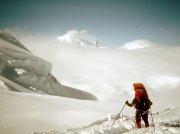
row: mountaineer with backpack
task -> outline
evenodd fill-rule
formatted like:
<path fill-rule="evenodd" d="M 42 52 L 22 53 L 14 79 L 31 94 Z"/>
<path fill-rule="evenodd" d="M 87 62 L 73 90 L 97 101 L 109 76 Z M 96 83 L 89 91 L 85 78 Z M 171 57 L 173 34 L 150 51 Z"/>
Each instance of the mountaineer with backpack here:
<path fill-rule="evenodd" d="M 131 107 L 134 106 L 135 106 L 136 110 L 136 116 L 135 114 L 136 124 L 137 128 L 141 128 L 141 118 L 142 118 L 145 124 L 145 127 L 149 127 L 148 116 L 149 110 L 152 104 L 152 103 L 149 98 L 146 90 L 143 84 L 141 83 L 135 83 L 133 84 L 135 92 L 135 97 L 131 103 L 130 103 L 127 101 L 124 103 Z"/>

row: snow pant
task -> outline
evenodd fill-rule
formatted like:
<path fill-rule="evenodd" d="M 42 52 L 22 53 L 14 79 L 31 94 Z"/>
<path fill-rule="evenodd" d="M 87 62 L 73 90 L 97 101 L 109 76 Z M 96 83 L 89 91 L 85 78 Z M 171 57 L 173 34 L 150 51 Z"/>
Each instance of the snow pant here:
<path fill-rule="evenodd" d="M 142 118 L 145 124 L 145 127 L 149 127 L 148 116 L 148 112 L 144 113 L 146 111 L 138 111 L 137 109 L 135 118 L 136 120 L 136 124 L 137 128 L 141 128 L 141 118 Z"/>

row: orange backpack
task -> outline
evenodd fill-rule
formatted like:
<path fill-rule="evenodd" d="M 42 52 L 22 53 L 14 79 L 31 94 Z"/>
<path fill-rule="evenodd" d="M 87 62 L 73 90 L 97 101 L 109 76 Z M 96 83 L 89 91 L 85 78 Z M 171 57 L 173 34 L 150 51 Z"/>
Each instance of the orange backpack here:
<path fill-rule="evenodd" d="M 145 98 L 149 99 L 145 86 L 141 83 L 133 83 L 133 86 L 135 91 L 138 90 L 140 91 Z"/>

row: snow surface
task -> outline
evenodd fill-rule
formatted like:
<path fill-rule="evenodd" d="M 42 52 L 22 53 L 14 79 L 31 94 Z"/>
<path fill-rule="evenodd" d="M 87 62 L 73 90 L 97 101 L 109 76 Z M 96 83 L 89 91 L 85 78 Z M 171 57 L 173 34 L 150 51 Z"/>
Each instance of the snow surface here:
<path fill-rule="evenodd" d="M 145 128 L 142 124 L 142 128 L 141 129 L 137 129 L 135 126 L 134 116 L 128 116 L 123 114 L 118 118 L 113 126 L 112 125 L 118 114 L 113 114 L 107 117 L 100 119 L 97 120 L 88 125 L 81 127 L 72 129 L 68 129 L 63 131 L 40 132 L 35 132 L 32 134 L 46 134 L 44 133 L 51 134 L 123 134 L 121 133 L 126 134 L 179 134 L 180 132 L 180 113 L 179 109 L 174 108 L 170 107 L 171 108 L 167 108 L 160 112 L 155 113 L 154 112 L 152 116 L 153 116 L 155 126 L 154 127 L 152 121 L 150 121 L 150 126 L 149 128 Z M 150 118 L 149 116 L 149 120 L 151 120 Z"/>
<path fill-rule="evenodd" d="M 107 115 L 109 113 L 113 113 L 118 110 L 118 107 L 121 107 L 121 104 L 115 104 L 110 102 L 94 101 L 81 100 L 66 98 L 47 95 L 34 94 L 26 93 L 21 93 L 9 91 L 4 91 L 0 90 L 0 134 L 28 134 L 31 132 L 42 131 L 61 130 L 69 128 L 78 127 L 82 126 L 97 119 Z"/>
<path fill-rule="evenodd" d="M 127 109 L 129 112 L 130 108 L 125 106 L 125 108 L 120 116 L 113 126 L 111 126 L 118 114 L 117 112 L 122 108 L 122 105 L 108 102 L 98 101 L 89 101 L 79 100 L 53 96 L 24 93 L 20 93 L 8 91 L 0 91 L 0 106 L 1 104 L 0 113 L 0 133 L 11 134 L 75 134 L 118 134 L 122 133 L 127 134 L 136 134 L 134 133 L 142 134 L 146 133 L 147 134 L 176 134 L 180 133 L 180 112 L 179 108 L 173 107 L 168 107 L 163 110 L 159 111 L 153 111 L 153 115 L 155 126 L 155 133 L 152 124 L 151 118 L 149 115 L 150 127 L 148 128 L 137 129 L 135 128 L 134 115 L 135 109 L 131 114 L 127 114 Z"/>

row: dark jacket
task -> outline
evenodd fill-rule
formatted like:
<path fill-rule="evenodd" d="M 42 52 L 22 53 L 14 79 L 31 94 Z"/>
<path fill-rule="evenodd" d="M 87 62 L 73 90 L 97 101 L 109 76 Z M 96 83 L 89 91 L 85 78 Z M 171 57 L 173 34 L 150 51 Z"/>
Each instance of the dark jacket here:
<path fill-rule="evenodd" d="M 152 103 L 149 99 L 144 97 L 143 95 L 140 99 L 139 101 L 136 97 L 135 97 L 132 102 L 132 103 L 127 102 L 125 103 L 129 106 L 135 106 L 136 109 L 140 111 L 147 111 L 150 107 L 152 104 Z"/>

